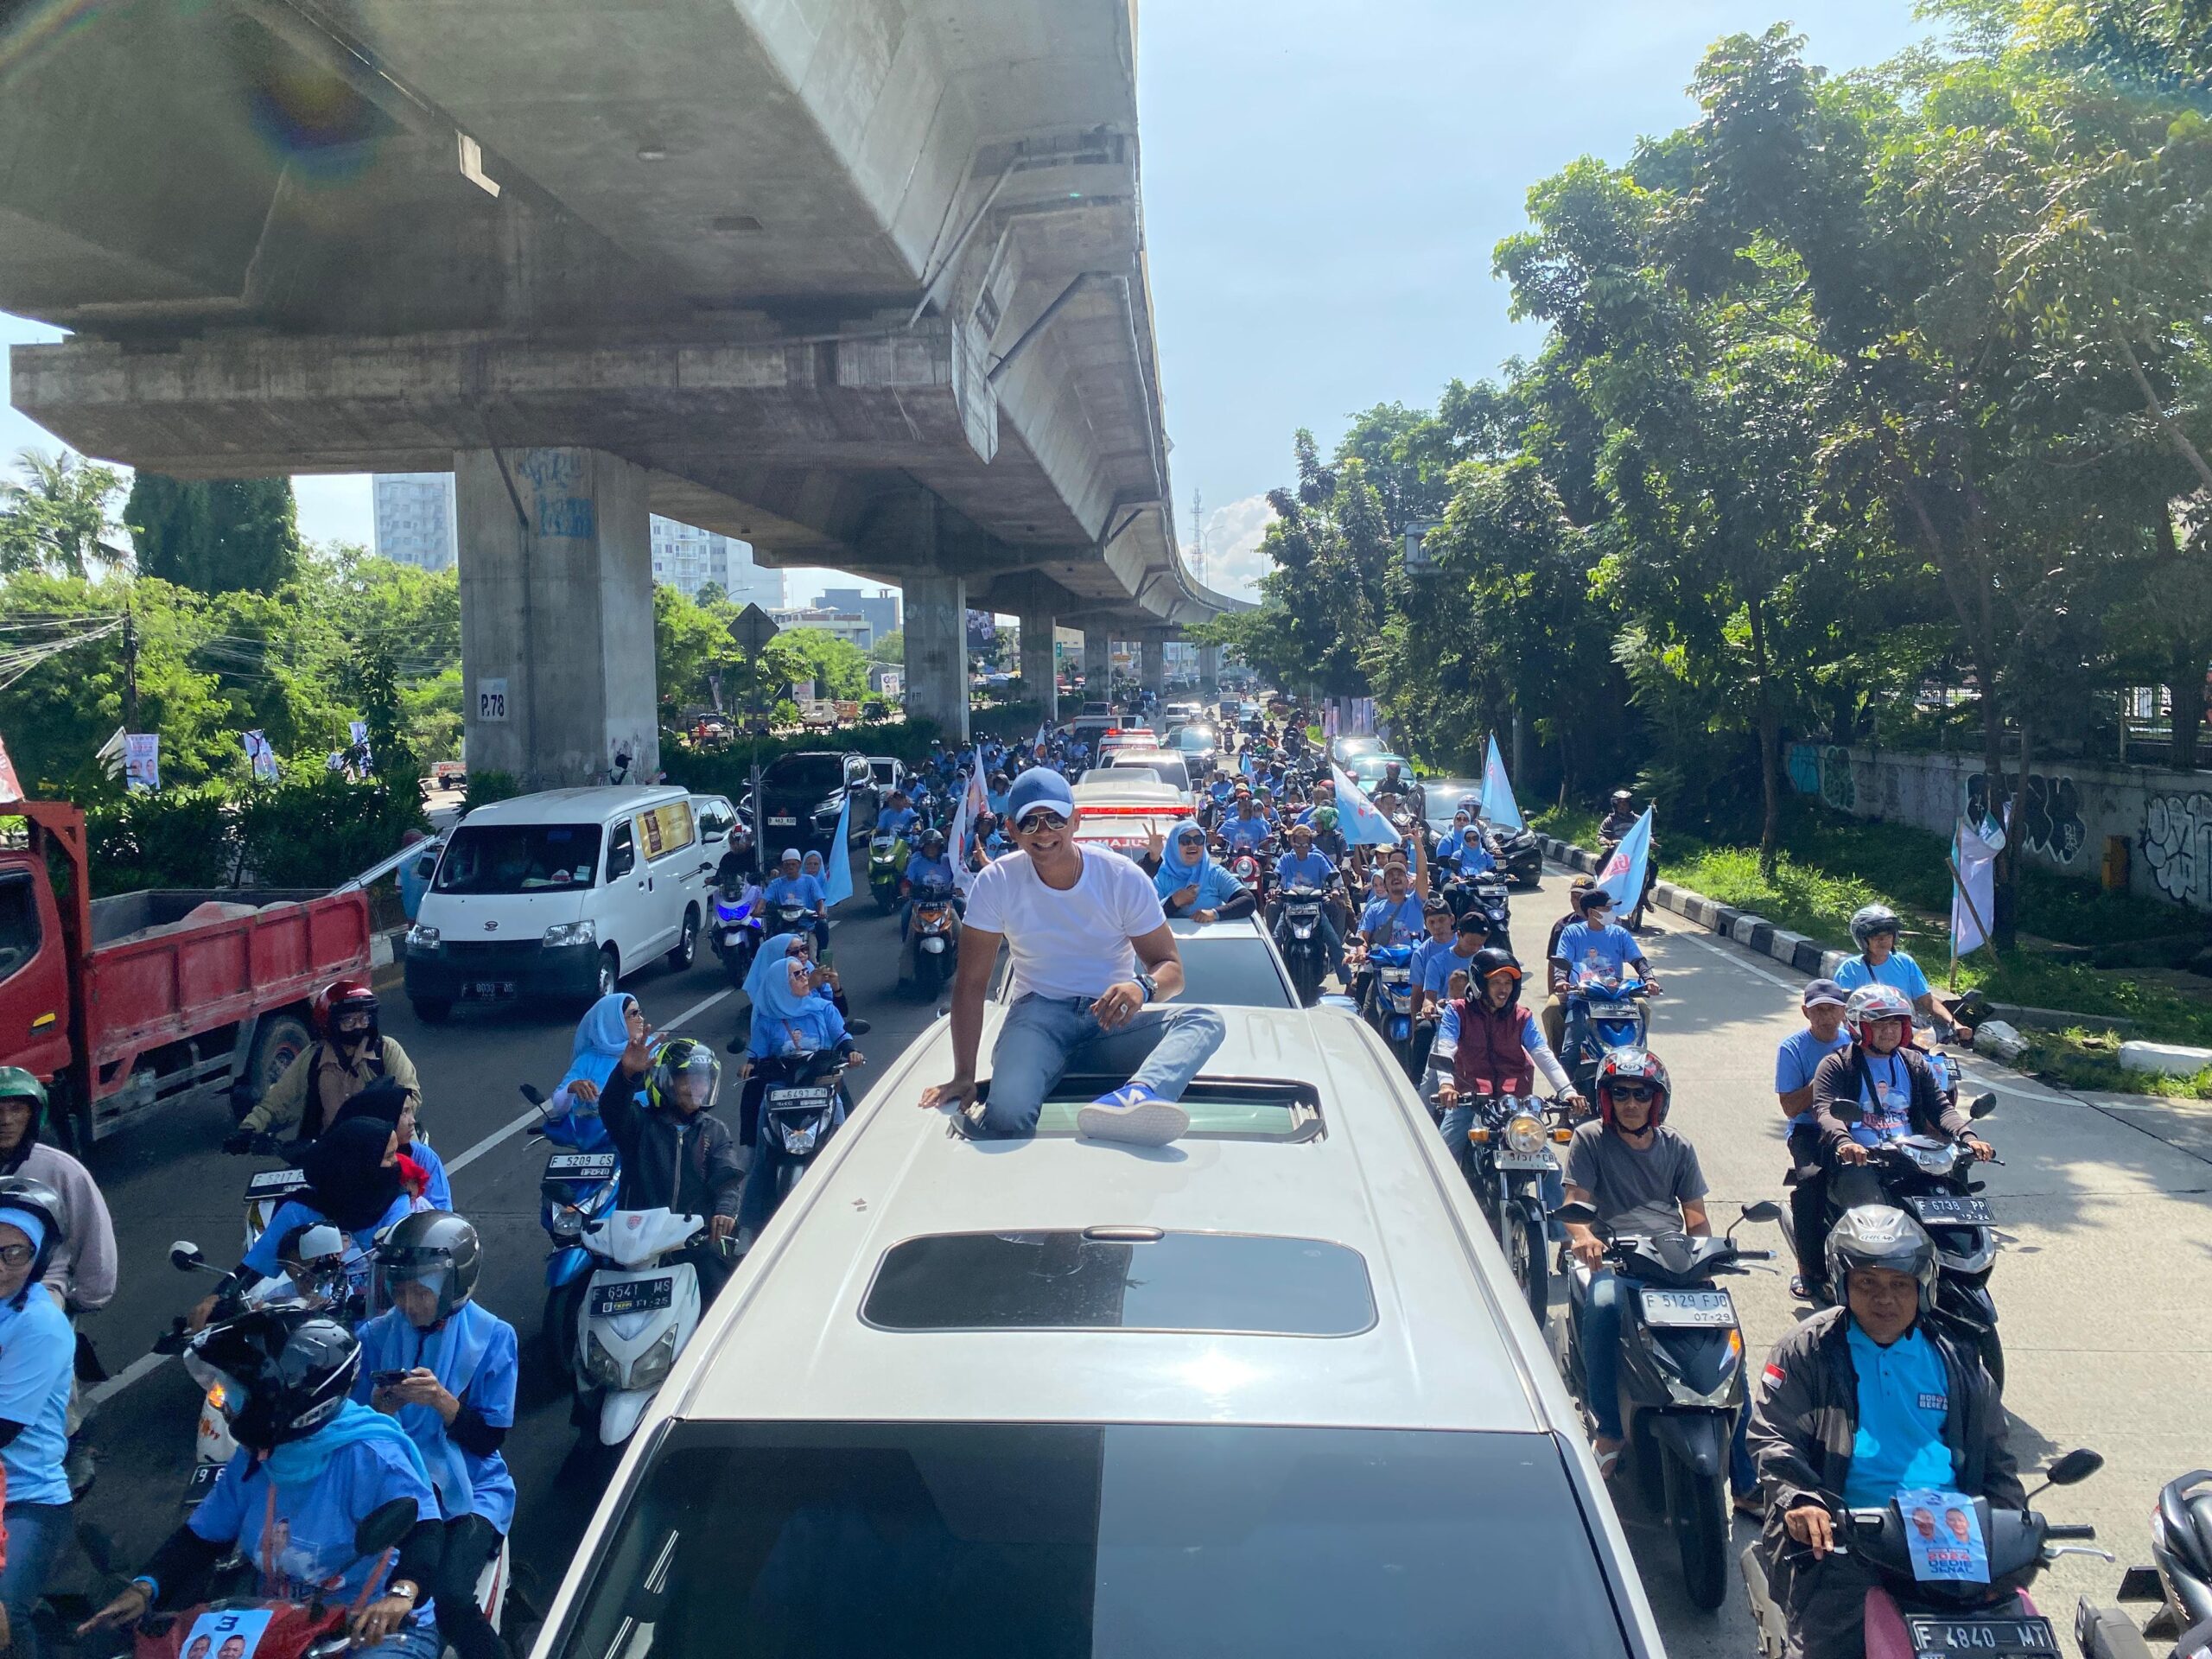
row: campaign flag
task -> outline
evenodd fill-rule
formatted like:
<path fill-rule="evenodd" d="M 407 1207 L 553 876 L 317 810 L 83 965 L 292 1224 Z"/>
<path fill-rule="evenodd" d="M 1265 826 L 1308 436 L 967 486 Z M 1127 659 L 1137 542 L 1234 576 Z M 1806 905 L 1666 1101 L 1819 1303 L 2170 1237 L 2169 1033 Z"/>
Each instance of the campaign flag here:
<path fill-rule="evenodd" d="M 964 895 L 972 888 L 976 875 L 968 868 L 967 851 L 977 792 L 972 771 L 969 786 L 962 789 L 953 820 L 947 836 L 947 852 L 952 864 L 956 887 Z"/>
<path fill-rule="evenodd" d="M 1494 733 L 1489 739 L 1478 808 L 1481 816 L 1500 830 L 1517 831 L 1524 827 Z"/>
<path fill-rule="evenodd" d="M 1651 842 L 1654 809 L 1648 808 L 1611 852 L 1598 875 L 1597 885 L 1611 893 L 1617 909 L 1624 912 L 1631 908 L 1643 891 Z"/>
<path fill-rule="evenodd" d="M 25 797 L 12 760 L 6 750 L 4 743 L 0 743 L 0 804 L 11 804 L 23 800 Z"/>
<path fill-rule="evenodd" d="M 130 734 L 124 738 L 124 777 L 126 789 L 131 791 L 157 791 L 159 787 L 158 734 Z"/>
<path fill-rule="evenodd" d="M 258 781 L 274 782 L 278 775 L 277 761 L 263 730 L 256 729 L 242 733 L 242 742 L 254 778 Z"/>
<path fill-rule="evenodd" d="M 1331 764 L 1340 827 L 1348 844 L 1389 846 L 1401 844 L 1402 838 L 1341 766 Z"/>
<path fill-rule="evenodd" d="M 365 777 L 373 771 L 373 759 L 369 740 L 368 726 L 365 720 L 353 720 L 349 722 L 349 735 L 353 761 L 361 776 Z"/>
<path fill-rule="evenodd" d="M 2001 836 L 1995 845 L 1984 834 L 1961 819 L 1956 823 L 1951 867 L 1954 882 L 1951 912 L 1954 957 L 1961 957 L 1988 942 L 1986 924 L 1993 916 L 1993 863 L 2001 845 Z M 1985 830 L 1996 828 L 1985 820 Z"/>
<path fill-rule="evenodd" d="M 841 809 L 832 842 L 824 855 L 825 906 L 834 907 L 854 895 L 849 834 L 852 791 L 849 790 Z"/>
<path fill-rule="evenodd" d="M 1041 721 L 1033 745 L 1033 751 L 1041 756 L 1044 753 L 1049 741 L 1051 727 L 1050 721 Z"/>

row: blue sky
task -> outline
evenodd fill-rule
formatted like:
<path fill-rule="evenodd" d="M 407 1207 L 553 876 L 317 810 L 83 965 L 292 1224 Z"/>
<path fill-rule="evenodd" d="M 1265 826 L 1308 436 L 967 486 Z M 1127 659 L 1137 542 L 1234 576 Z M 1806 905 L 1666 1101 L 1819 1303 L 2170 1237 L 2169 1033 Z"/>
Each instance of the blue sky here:
<path fill-rule="evenodd" d="M 1255 498 L 1290 474 L 1292 429 L 1304 424 L 1331 443 L 1351 412 L 1382 401 L 1427 405 L 1448 379 L 1479 378 L 1536 343 L 1534 329 L 1512 323 L 1490 264 L 1495 243 L 1524 225 L 1527 188 L 1582 153 L 1623 159 L 1638 136 L 1672 130 L 1694 111 L 1682 92 L 1707 42 L 1787 17 L 1808 38 L 1811 60 L 1840 70 L 1880 60 L 1923 33 L 1907 0 L 1800 0 L 1789 6 L 1740 0 L 1580 0 L 1548 7 L 1466 0 L 1152 0 L 1141 10 L 1140 96 L 1147 236 L 1179 525 L 1187 537 L 1193 487 L 1205 496 L 1224 585 L 1242 588 L 1258 568 L 1250 550 L 1266 516 Z M 311 538 L 371 539 L 366 479 L 300 479 L 302 527 Z M 0 410 L 0 458 L 52 439 L 11 410 Z M 54 338 L 54 332 L 0 313 L 0 342 Z M 805 573 L 792 572 L 792 595 L 811 597 Z"/>

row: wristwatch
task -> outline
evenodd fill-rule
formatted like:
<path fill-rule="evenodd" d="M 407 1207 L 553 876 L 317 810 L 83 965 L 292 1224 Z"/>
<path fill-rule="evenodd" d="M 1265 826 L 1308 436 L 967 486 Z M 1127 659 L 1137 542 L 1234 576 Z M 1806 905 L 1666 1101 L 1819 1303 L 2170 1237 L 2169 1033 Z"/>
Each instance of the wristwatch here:
<path fill-rule="evenodd" d="M 412 1605 L 418 1605 L 421 1600 L 421 1592 L 419 1586 L 410 1580 L 394 1580 L 387 1586 L 385 1593 L 403 1597 Z"/>
<path fill-rule="evenodd" d="M 1157 1000 L 1159 993 L 1156 979 L 1150 973 L 1140 972 L 1135 976 L 1135 982 L 1139 984 L 1143 993 L 1145 1003 L 1148 1004 Z"/>

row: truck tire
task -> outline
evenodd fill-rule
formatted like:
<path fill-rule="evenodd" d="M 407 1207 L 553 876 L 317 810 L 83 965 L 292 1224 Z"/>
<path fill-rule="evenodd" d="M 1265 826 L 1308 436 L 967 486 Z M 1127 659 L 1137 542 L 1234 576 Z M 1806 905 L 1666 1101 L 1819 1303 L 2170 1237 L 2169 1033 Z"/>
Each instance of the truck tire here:
<path fill-rule="evenodd" d="M 232 1092 L 234 1116 L 241 1117 L 268 1092 L 294 1060 L 311 1046 L 314 1039 L 306 1020 L 295 1010 L 286 1008 L 262 1017 L 251 1047 L 246 1069 Z"/>

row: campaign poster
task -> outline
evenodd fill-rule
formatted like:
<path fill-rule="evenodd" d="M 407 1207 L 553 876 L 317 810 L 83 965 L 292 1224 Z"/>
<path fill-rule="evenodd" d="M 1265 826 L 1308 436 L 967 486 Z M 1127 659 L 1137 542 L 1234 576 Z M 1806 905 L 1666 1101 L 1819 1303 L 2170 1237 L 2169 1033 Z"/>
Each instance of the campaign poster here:
<path fill-rule="evenodd" d="M 127 791 L 157 791 L 159 786 L 158 734 L 128 734 L 124 739 L 124 779 Z"/>
<path fill-rule="evenodd" d="M 205 1611 L 196 1618 L 181 1648 L 182 1659 L 253 1659 L 257 1644 L 273 1618 L 275 1610 L 265 1608 L 225 1608 Z"/>
<path fill-rule="evenodd" d="M 1899 1491 L 1896 1503 L 1904 1522 L 1908 1550 L 1916 1581 L 1941 1581 L 1987 1584 L 1990 1579 L 1987 1549 L 1973 1499 L 1959 1492 L 1919 1489 Z"/>

